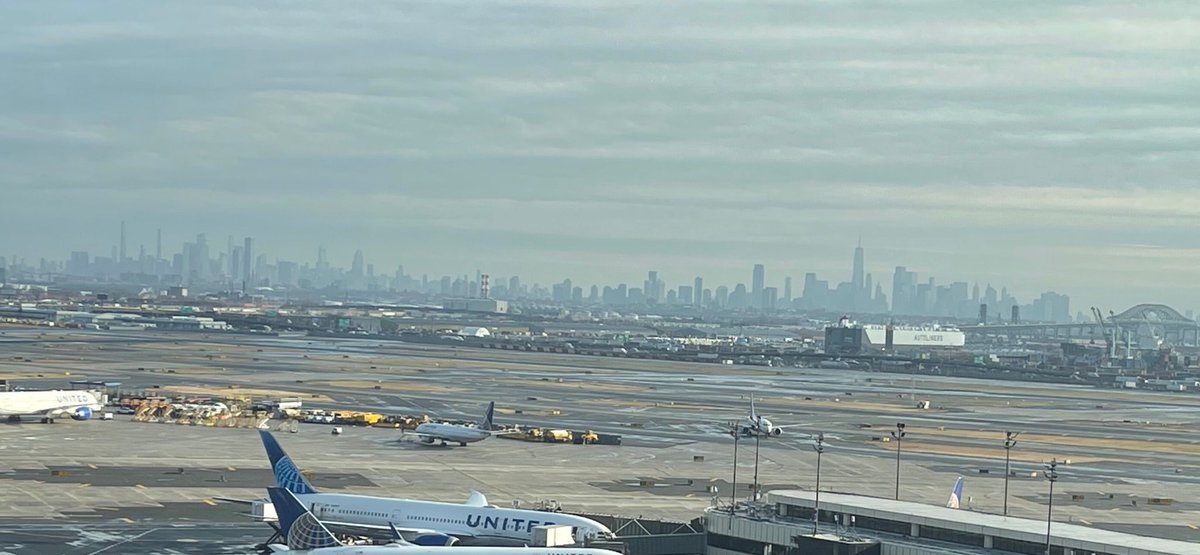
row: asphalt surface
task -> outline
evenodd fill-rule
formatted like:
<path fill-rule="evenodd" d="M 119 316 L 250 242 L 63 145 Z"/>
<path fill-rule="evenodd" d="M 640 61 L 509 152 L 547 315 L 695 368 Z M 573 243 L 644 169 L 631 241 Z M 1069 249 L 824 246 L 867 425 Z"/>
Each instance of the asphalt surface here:
<path fill-rule="evenodd" d="M 321 425 L 300 425 L 298 434 L 281 433 L 280 441 L 300 466 L 351 492 L 462 501 L 471 488 L 483 490 L 495 504 L 556 502 L 576 511 L 691 520 L 715 499 L 728 502 L 734 446 L 727 432 L 730 423 L 744 418 L 753 393 L 760 412 L 785 428 L 782 435 L 758 443 L 759 479 L 769 487 L 810 487 L 816 465 L 810 435 L 823 432 L 828 444 L 822 468 L 822 487 L 846 493 L 890 496 L 894 487 L 895 443 L 880 441 L 902 420 L 910 432 L 902 444 L 902 497 L 943 505 L 957 476 L 967 477 L 967 503 L 973 510 L 999 512 L 1004 488 L 1003 430 L 1023 431 L 1012 453 L 1009 511 L 1018 516 L 1045 517 L 1046 483 L 1036 476 L 1044 459 L 1069 459 L 1056 492 L 1055 515 L 1079 523 L 1199 542 L 1200 494 L 1200 402 L 1188 395 L 1041 384 L 814 369 L 747 367 L 437 347 L 365 340 L 285 339 L 264 336 L 64 331 L 0 328 L 0 361 L 12 382 L 32 387 L 64 387 L 69 379 L 119 380 L 125 389 L 207 388 L 218 394 L 265 390 L 304 396 L 306 405 L 477 420 L 489 400 L 497 401 L 497 422 L 616 433 L 625 438 L 621 447 L 553 445 L 493 439 L 465 448 L 426 448 L 394 430 L 354 428 L 336 439 Z M 138 552 L 192 553 L 192 539 L 207 537 L 215 498 L 260 498 L 269 473 L 256 433 L 246 430 L 136 423 L 122 420 L 0 426 L 0 529 L 33 518 L 68 531 L 78 524 L 123 530 L 105 553 Z M 755 440 L 738 441 L 738 492 L 747 495 L 755 470 Z M 0 532 L 0 553 L 47 553 L 38 544 Z M 197 514 L 161 518 L 159 511 L 175 502 L 195 507 Z M 263 524 L 229 523 L 254 534 L 259 542 L 271 533 Z M 112 516 L 129 506 L 150 511 L 143 515 Z M 216 549 L 243 549 L 254 544 L 229 540 Z M 67 471 L 57 482 L 47 476 L 53 468 Z M 917 410 L 917 400 L 930 400 L 932 410 Z M 1150 498 L 1170 498 L 1170 504 L 1150 505 Z"/>

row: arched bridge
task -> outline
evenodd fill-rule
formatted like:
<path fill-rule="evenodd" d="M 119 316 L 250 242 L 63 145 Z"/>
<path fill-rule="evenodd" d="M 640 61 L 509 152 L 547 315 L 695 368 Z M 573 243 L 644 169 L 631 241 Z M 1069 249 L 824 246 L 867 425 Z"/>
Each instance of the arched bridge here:
<path fill-rule="evenodd" d="M 1119 313 L 1106 315 L 1104 325 L 1121 329 L 1120 341 L 1124 341 L 1125 332 L 1131 333 L 1135 344 L 1143 348 L 1152 348 L 1159 341 L 1178 346 L 1200 346 L 1200 325 L 1169 306 L 1162 304 L 1145 303 L 1136 305 Z M 965 326 L 961 329 L 968 334 L 1003 336 L 1035 339 L 1062 340 L 1082 339 L 1103 342 L 1105 337 L 1100 325 L 1093 321 L 1085 323 L 1029 323 Z"/>

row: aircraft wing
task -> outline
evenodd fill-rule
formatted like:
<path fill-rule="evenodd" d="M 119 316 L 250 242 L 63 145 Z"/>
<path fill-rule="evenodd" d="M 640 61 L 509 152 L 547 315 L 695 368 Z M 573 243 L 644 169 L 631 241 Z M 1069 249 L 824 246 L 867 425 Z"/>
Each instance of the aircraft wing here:
<path fill-rule="evenodd" d="M 390 534 L 393 527 L 389 525 L 379 525 L 333 521 L 321 521 L 329 528 L 349 531 L 364 532 L 368 535 L 377 535 L 378 532 L 387 532 Z M 472 534 L 465 534 L 459 533 L 451 534 L 440 530 L 423 528 L 396 527 L 396 530 L 402 534 L 442 534 L 462 538 L 470 538 L 475 536 Z"/>

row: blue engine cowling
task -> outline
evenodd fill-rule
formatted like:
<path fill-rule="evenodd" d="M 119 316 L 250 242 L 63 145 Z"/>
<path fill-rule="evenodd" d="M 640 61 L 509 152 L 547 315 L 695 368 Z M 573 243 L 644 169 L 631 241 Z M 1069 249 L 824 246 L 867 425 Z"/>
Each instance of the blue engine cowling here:
<path fill-rule="evenodd" d="M 79 407 L 73 412 L 71 416 L 74 420 L 85 421 L 90 419 L 93 415 L 92 410 L 88 407 Z"/>
<path fill-rule="evenodd" d="M 418 546 L 452 546 L 457 545 L 459 541 L 456 537 L 444 534 L 434 533 L 423 533 L 413 537 L 409 542 Z"/>

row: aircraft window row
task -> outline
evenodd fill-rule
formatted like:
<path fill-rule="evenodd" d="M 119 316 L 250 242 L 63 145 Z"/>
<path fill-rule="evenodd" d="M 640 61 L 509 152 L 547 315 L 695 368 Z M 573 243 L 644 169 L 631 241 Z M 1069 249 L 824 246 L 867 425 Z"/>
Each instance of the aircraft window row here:
<path fill-rule="evenodd" d="M 416 520 L 431 522 L 445 523 L 460 524 L 464 524 L 464 522 L 460 520 L 441 518 L 419 516 L 413 518 Z"/>
<path fill-rule="evenodd" d="M 342 513 L 349 515 L 360 516 L 383 517 L 387 517 L 387 513 L 383 513 L 364 511 L 347 510 L 343 510 Z"/>

